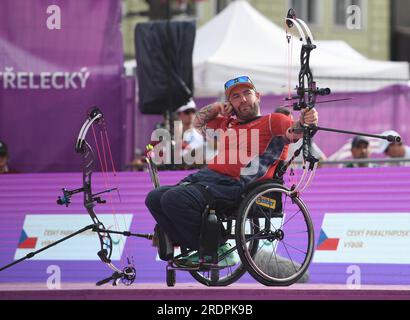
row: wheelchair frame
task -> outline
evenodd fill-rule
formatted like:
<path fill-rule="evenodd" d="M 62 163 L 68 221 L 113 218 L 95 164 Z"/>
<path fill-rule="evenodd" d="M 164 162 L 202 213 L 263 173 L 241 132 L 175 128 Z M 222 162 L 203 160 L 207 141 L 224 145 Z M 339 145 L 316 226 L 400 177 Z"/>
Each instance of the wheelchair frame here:
<path fill-rule="evenodd" d="M 177 262 L 198 250 L 185 250 L 175 257 L 173 253 L 167 257 L 166 276 L 167 285 L 171 287 L 176 284 L 176 271 L 188 271 L 195 280 L 207 286 L 226 286 L 238 281 L 246 271 L 259 282 L 267 286 L 288 286 L 298 281 L 306 272 L 313 256 L 314 240 L 314 231 L 309 211 L 297 192 L 279 184 L 274 180 L 265 180 L 251 186 L 250 190 L 242 195 L 242 201 L 237 209 L 229 214 L 221 214 L 217 209 L 206 207 L 203 214 L 203 223 L 201 227 L 199 258 L 199 264 L 194 267 L 182 266 Z M 278 243 L 284 239 L 286 234 L 281 228 L 275 228 L 271 222 L 272 218 L 284 218 L 284 212 L 281 204 L 279 212 L 263 211 L 269 204 L 265 205 L 264 209 L 258 209 L 260 214 L 252 214 L 256 209 L 251 207 L 256 203 L 258 208 L 263 201 L 274 201 L 274 197 L 281 194 L 285 195 L 300 210 L 289 219 L 294 219 L 295 215 L 300 211 L 306 225 L 307 243 L 305 255 L 300 265 L 292 262 L 295 272 L 283 277 L 279 277 L 259 266 L 255 258 L 258 252 L 259 244 L 261 240 L 268 243 L 277 243 L 272 253 L 275 257 L 278 269 L 280 268 L 276 252 Z M 209 247 L 206 242 L 209 238 L 218 239 L 221 223 L 227 232 L 226 240 L 234 240 L 236 245 L 219 257 L 217 253 L 218 246 Z M 147 147 L 148 151 L 146 159 L 147 165 L 154 188 L 159 188 L 160 182 L 156 166 L 152 159 L 151 149 Z M 239 254 L 240 261 L 234 268 L 217 266 L 223 260 L 226 256 L 235 251 Z M 211 262 L 206 262 L 204 256 L 212 256 Z M 225 276 L 221 277 L 221 271 L 228 272 Z M 250 227 L 252 233 L 247 233 Z M 260 222 L 264 222 L 263 229 Z M 274 193 L 273 197 L 268 195 Z"/>

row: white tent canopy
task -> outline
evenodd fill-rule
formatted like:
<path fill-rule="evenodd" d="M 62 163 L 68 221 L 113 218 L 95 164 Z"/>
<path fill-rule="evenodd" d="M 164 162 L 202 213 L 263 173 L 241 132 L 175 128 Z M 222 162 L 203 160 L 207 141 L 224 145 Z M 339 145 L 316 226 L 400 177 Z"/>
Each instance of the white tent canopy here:
<path fill-rule="evenodd" d="M 277 26 L 258 12 L 247 1 L 239 0 L 231 3 L 228 7 L 198 30 L 196 35 L 193 58 L 194 64 L 194 80 L 196 96 L 215 96 L 223 94 L 223 83 L 230 78 L 241 75 L 250 75 L 258 90 L 263 93 L 283 93 L 288 91 L 288 57 L 289 47 L 286 40 L 285 28 Z M 365 57 L 353 49 L 343 41 L 316 41 L 318 48 L 312 52 L 310 64 L 315 77 L 326 77 L 337 78 L 341 77 L 375 79 L 387 78 L 392 79 L 403 79 L 400 84 L 409 79 L 409 67 L 407 62 L 391 62 L 371 60 Z M 297 77 L 300 67 L 300 50 L 301 42 L 294 36 L 292 54 L 291 71 L 292 88 L 296 85 Z M 323 79 L 318 85 L 331 87 L 333 91 L 346 91 L 346 84 L 339 81 Z M 363 87 L 356 81 L 351 91 L 377 90 L 387 84 L 372 80 L 370 85 Z M 395 83 L 390 80 L 389 84 Z"/>

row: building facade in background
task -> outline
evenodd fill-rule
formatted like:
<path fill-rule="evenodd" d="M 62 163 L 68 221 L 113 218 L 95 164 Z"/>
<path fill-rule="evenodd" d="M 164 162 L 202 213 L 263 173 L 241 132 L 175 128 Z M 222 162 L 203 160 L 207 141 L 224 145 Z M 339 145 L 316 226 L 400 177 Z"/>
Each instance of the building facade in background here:
<path fill-rule="evenodd" d="M 391 18 L 392 26 L 391 59 L 395 61 L 410 61 L 410 20 L 409 16 L 410 8 L 410 1 L 406 0 L 393 0 L 392 3 L 392 20 Z"/>
<path fill-rule="evenodd" d="M 393 1 L 388 0 L 253 0 L 247 0 L 251 5 L 276 24 L 281 25 L 289 8 L 293 7 L 301 18 L 308 22 L 317 40 L 343 40 L 368 58 L 382 60 L 390 60 L 396 53 L 391 54 L 392 12 Z M 135 57 L 133 36 L 136 23 L 150 20 L 150 7 L 152 16 L 152 10 L 156 10 L 161 16 L 160 4 L 164 2 L 160 0 L 123 0 L 123 30 L 125 59 L 131 59 Z M 238 0 L 170 0 L 173 19 L 183 19 L 189 17 L 196 19 L 198 28 L 211 19 L 233 1 Z M 165 14 L 164 7 L 161 14 Z"/>

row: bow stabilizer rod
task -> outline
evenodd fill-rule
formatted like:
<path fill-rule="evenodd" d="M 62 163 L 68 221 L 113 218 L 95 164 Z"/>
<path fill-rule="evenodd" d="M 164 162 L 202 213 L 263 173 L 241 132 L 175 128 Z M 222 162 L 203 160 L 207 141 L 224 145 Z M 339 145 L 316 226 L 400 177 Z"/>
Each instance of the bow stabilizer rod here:
<path fill-rule="evenodd" d="M 380 135 L 365 133 L 350 131 L 337 129 L 320 127 L 315 128 L 319 131 L 325 131 L 338 133 L 354 135 L 357 135 L 369 137 L 386 140 L 389 142 L 396 143 L 400 143 L 402 139 L 401 138 L 400 136 L 388 135 Z"/>

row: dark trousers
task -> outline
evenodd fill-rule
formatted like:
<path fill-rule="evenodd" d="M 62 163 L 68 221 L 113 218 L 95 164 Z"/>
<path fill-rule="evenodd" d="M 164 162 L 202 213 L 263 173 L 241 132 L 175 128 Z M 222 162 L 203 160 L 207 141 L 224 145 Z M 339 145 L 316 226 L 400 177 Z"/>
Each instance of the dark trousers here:
<path fill-rule="evenodd" d="M 165 231 L 172 241 L 179 244 L 183 247 L 198 250 L 200 233 L 201 228 L 202 214 L 207 204 L 204 195 L 195 187 L 190 184 L 197 183 L 209 187 L 209 190 L 216 199 L 224 199 L 234 201 L 239 201 L 243 189 L 242 184 L 238 181 L 229 177 L 219 174 L 208 169 L 203 169 L 198 172 L 189 176 L 181 181 L 177 186 L 163 186 L 151 191 L 146 198 L 145 203 L 154 218 L 162 230 Z"/>

